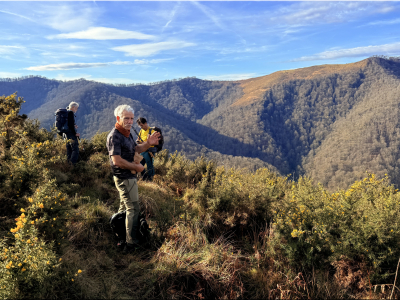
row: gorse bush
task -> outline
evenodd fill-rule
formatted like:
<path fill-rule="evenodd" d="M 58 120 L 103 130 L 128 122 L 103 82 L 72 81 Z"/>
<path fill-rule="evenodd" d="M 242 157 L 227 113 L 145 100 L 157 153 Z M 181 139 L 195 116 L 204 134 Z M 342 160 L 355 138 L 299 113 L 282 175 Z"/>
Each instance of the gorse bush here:
<path fill-rule="evenodd" d="M 308 179 L 300 178 L 285 195 L 286 200 L 278 211 L 274 220 L 279 233 L 275 237 L 279 239 L 284 238 L 288 243 L 281 243 L 287 254 L 294 263 L 310 266 L 322 264 L 338 260 L 343 256 L 354 260 L 365 261 L 372 270 L 379 272 L 381 266 L 387 267 L 395 264 L 400 254 L 399 248 L 400 228 L 399 220 L 400 216 L 400 195 L 390 183 L 387 177 L 377 180 L 373 174 L 369 174 L 363 180 L 355 182 L 348 190 L 330 194 L 321 186 L 314 187 Z"/>
<path fill-rule="evenodd" d="M 220 166 L 204 157 L 191 161 L 179 152 L 170 154 L 166 148 L 155 156 L 156 175 L 153 182 L 138 181 L 141 210 L 147 217 L 152 230 L 150 248 L 132 255 L 122 256 L 115 247 L 109 219 L 119 208 L 119 195 L 114 184 L 105 143 L 107 132 L 97 134 L 90 140 L 80 140 L 80 161 L 73 167 L 66 162 L 65 141 L 40 127 L 38 123 L 18 114 L 23 100 L 13 95 L 0 97 L 0 193 L 2 208 L 0 212 L 0 230 L 3 236 L 0 240 L 0 297 L 9 299 L 30 298 L 83 298 L 87 299 L 135 297 L 145 299 L 221 298 L 226 299 L 251 298 L 290 299 L 341 297 L 378 298 L 388 297 L 388 293 L 372 294 L 376 284 L 393 280 L 400 251 L 399 237 L 400 197 L 398 191 L 390 184 L 387 176 L 379 180 L 371 173 L 346 190 L 330 193 L 321 185 L 314 185 L 310 178 L 301 177 L 296 181 L 291 181 L 267 169 L 260 169 L 254 172 Z M 332 276 L 333 267 L 337 273 Z"/>
<path fill-rule="evenodd" d="M 272 211 L 274 207 L 278 206 L 281 200 L 284 195 L 287 184 L 286 179 L 277 175 L 266 169 L 260 169 L 253 173 L 232 169 L 227 170 L 223 167 L 217 167 L 213 164 L 209 164 L 207 167 L 202 179 L 197 188 L 187 192 L 185 199 L 195 214 L 209 224 L 219 225 L 223 224 L 231 228 L 237 226 L 246 226 L 254 222 L 261 225 L 270 221 L 273 216 Z"/>

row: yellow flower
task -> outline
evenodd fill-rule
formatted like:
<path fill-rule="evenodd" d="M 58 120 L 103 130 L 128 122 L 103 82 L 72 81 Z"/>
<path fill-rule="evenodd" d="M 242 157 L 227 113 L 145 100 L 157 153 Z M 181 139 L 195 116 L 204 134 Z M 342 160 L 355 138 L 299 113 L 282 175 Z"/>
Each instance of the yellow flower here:
<path fill-rule="evenodd" d="M 29 202 L 33 202 L 33 199 L 32 198 L 28 198 Z"/>
<path fill-rule="evenodd" d="M 31 224 L 34 224 L 34 221 L 31 221 Z"/>
<path fill-rule="evenodd" d="M 63 259 L 61 258 L 58 260 L 61 261 Z"/>
<path fill-rule="evenodd" d="M 23 272 L 26 271 L 25 267 L 24 269 L 23 267 L 21 271 Z"/>
<path fill-rule="evenodd" d="M 6 265 L 6 268 L 9 269 L 10 269 L 10 265 Z"/>
<path fill-rule="evenodd" d="M 40 208 L 44 208 L 44 206 L 41 202 L 39 205 Z"/>
<path fill-rule="evenodd" d="M 19 263 L 18 266 L 22 266 L 22 263 Z"/>
<path fill-rule="evenodd" d="M 31 242 L 30 238 L 29 240 L 28 238 L 27 243 L 30 244 Z"/>
<path fill-rule="evenodd" d="M 79 268 L 78 273 L 82 273 L 82 269 L 81 271 Z"/>
<path fill-rule="evenodd" d="M 70 279 L 73 281 L 74 281 L 74 279 Z"/>

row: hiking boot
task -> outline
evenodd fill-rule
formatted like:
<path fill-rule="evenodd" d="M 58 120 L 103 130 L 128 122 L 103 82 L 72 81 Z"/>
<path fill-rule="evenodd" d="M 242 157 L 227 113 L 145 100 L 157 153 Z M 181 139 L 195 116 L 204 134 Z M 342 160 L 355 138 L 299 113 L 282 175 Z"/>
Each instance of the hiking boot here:
<path fill-rule="evenodd" d="M 125 246 L 124 250 L 124 254 L 132 254 L 138 251 L 139 249 L 139 245 L 137 244 L 130 244 L 126 243 Z"/>

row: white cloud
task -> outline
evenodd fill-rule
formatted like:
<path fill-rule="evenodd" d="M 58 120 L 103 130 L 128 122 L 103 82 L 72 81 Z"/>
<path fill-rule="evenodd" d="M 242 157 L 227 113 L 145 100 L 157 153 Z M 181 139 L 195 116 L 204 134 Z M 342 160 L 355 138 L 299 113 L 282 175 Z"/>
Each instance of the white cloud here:
<path fill-rule="evenodd" d="M 121 46 L 112 48 L 112 50 L 117 51 L 125 52 L 125 56 L 130 56 L 145 57 L 149 56 L 154 55 L 162 51 L 177 49 L 185 48 L 186 47 L 194 46 L 197 44 L 187 42 L 179 41 L 166 41 L 168 42 L 163 42 L 132 45 Z"/>
<path fill-rule="evenodd" d="M 39 66 L 35 66 L 26 68 L 26 70 L 37 71 L 48 71 L 63 70 L 78 69 L 85 68 L 102 67 L 110 65 L 107 63 L 62 63 L 60 64 L 52 64 Z"/>
<path fill-rule="evenodd" d="M 35 71 L 55 71 L 62 70 L 81 69 L 85 68 L 106 67 L 112 65 L 144 65 L 161 63 L 165 61 L 172 60 L 170 59 L 160 59 L 144 60 L 146 59 L 140 60 L 137 59 L 132 62 L 130 61 L 116 61 L 112 62 L 92 63 L 69 63 L 51 64 L 47 65 L 35 66 L 25 68 L 26 70 Z"/>
<path fill-rule="evenodd" d="M 20 46 L 16 46 L 0 45 L 0 54 L 3 55 L 13 54 L 17 52 L 26 51 L 26 47 Z"/>
<path fill-rule="evenodd" d="M 396 43 L 388 44 L 374 46 L 356 47 L 357 48 L 342 49 L 326 51 L 309 56 L 304 56 L 292 61 L 305 61 L 324 60 L 328 60 L 346 57 L 357 57 L 377 55 L 400 55 L 400 42 Z"/>
<path fill-rule="evenodd" d="M 78 39 L 101 40 L 106 40 L 127 39 L 154 39 L 154 36 L 145 34 L 138 32 L 133 31 L 121 30 L 113 28 L 99 27 L 90 27 L 89 29 L 81 31 L 76 32 L 59 34 L 46 37 L 49 39 Z"/>
<path fill-rule="evenodd" d="M 233 74 L 215 75 L 209 75 L 202 77 L 203 79 L 208 80 L 212 80 L 231 81 L 242 80 L 256 77 L 257 76 L 256 73 L 243 73 L 241 74 Z"/>

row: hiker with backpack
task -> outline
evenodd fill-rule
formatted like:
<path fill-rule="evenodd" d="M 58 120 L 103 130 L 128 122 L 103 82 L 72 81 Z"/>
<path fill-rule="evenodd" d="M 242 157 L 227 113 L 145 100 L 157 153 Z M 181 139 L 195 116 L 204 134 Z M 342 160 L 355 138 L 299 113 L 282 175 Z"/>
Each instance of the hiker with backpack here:
<path fill-rule="evenodd" d="M 118 243 L 118 248 L 123 248 L 126 253 L 134 252 L 139 247 L 140 243 L 138 238 L 139 220 L 140 211 L 137 178 L 137 173 L 144 170 L 143 165 L 139 163 L 140 157 L 135 159 L 135 153 L 143 153 L 153 145 L 157 145 L 159 141 L 160 133 L 155 132 L 149 136 L 145 143 L 137 144 L 130 131 L 134 121 L 134 109 L 128 105 L 120 105 L 115 109 L 114 114 L 116 118 L 116 122 L 115 126 L 110 132 L 107 137 L 107 141 L 106 145 L 108 150 L 115 184 L 120 196 L 120 205 L 118 213 L 126 210 L 126 217 L 125 221 L 126 233 L 126 240 Z"/>
<path fill-rule="evenodd" d="M 79 156 L 79 146 L 78 139 L 80 135 L 76 130 L 78 127 L 75 122 L 75 115 L 79 107 L 79 104 L 75 102 L 71 102 L 66 109 L 58 109 L 55 114 L 55 124 L 58 134 L 63 136 L 67 141 L 66 145 L 67 153 L 67 161 L 73 165 L 77 163 Z"/>
<path fill-rule="evenodd" d="M 152 181 L 155 173 L 153 163 L 155 154 L 157 153 L 157 147 L 153 146 L 146 151 L 140 154 L 144 157 L 141 163 L 143 165 L 147 164 L 146 165 L 146 170 L 143 175 L 143 180 L 145 180 Z M 154 128 L 150 127 L 148 124 L 146 119 L 142 117 L 141 117 L 137 119 L 137 123 L 138 125 L 141 129 L 138 134 L 138 137 L 136 142 L 139 144 L 146 142 L 149 136 L 154 132 L 155 132 Z"/>

